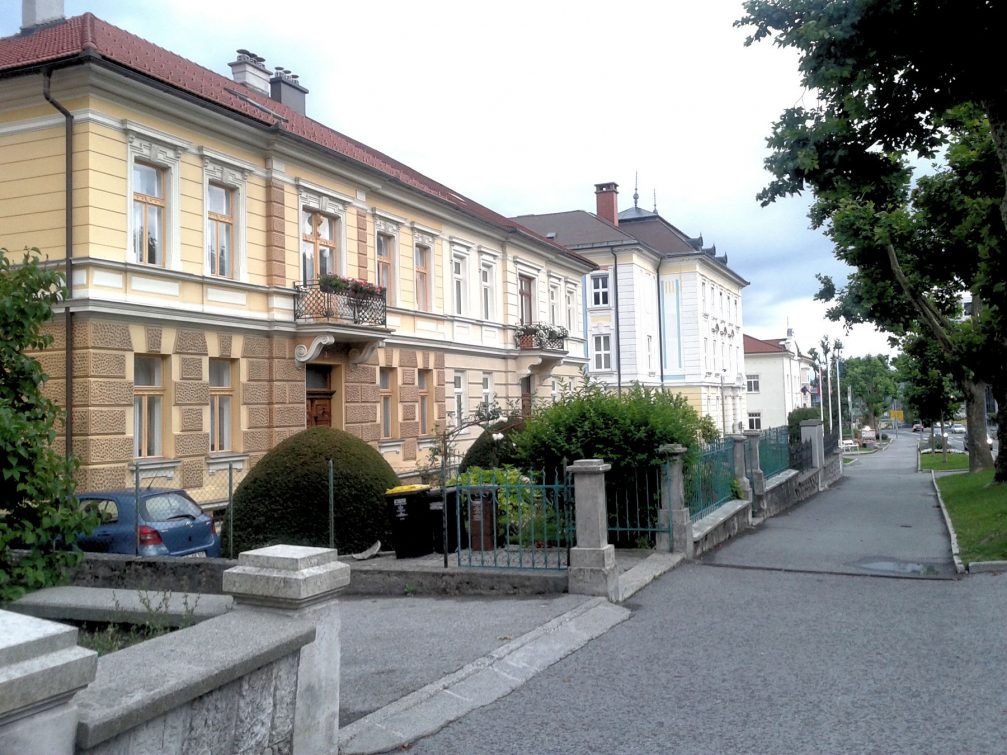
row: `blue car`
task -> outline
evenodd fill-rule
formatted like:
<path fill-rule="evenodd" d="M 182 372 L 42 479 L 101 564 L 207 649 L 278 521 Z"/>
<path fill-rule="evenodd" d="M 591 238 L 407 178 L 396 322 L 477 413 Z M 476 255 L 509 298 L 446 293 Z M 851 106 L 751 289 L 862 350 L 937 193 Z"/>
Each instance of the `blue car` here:
<path fill-rule="evenodd" d="M 213 521 L 185 491 L 174 489 L 152 488 L 140 490 L 138 506 L 135 490 L 117 490 L 83 493 L 76 495 L 81 506 L 98 512 L 100 523 L 91 534 L 78 536 L 77 544 L 83 551 L 149 556 L 220 557 L 220 540 L 216 533 Z"/>

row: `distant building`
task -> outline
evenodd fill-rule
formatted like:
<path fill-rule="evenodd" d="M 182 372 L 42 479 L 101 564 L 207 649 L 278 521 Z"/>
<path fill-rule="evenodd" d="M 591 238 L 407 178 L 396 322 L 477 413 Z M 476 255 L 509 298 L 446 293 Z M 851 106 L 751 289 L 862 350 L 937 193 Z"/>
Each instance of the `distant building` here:
<path fill-rule="evenodd" d="M 726 255 L 717 255 L 716 247 L 704 248 L 702 237 L 691 238 L 658 214 L 635 206 L 618 213 L 618 193 L 616 183 L 596 184 L 596 212 L 572 211 L 521 216 L 514 220 L 596 263 L 599 269 L 585 276 L 583 312 L 588 374 L 616 389 L 636 383 L 659 387 L 685 395 L 697 411 L 712 418 L 724 432 L 738 431 L 746 420 L 744 356 L 742 352 L 742 289 L 749 283 L 728 266 Z"/>
<path fill-rule="evenodd" d="M 785 425 L 790 412 L 796 408 L 812 406 L 812 378 L 814 371 L 811 359 L 800 352 L 791 330 L 786 338 L 763 340 L 744 334 L 744 347 L 746 375 L 747 416 L 747 429 L 757 430 Z"/>

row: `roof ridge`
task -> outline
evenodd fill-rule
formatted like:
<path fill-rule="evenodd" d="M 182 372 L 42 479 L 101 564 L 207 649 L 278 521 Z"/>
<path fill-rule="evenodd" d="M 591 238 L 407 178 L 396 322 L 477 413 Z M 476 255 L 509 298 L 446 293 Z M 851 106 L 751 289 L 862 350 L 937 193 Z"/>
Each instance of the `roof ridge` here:
<path fill-rule="evenodd" d="M 91 12 L 86 12 L 80 17 L 82 21 L 81 26 L 81 49 L 83 50 L 99 52 L 95 38 L 95 23 L 96 17 Z"/>

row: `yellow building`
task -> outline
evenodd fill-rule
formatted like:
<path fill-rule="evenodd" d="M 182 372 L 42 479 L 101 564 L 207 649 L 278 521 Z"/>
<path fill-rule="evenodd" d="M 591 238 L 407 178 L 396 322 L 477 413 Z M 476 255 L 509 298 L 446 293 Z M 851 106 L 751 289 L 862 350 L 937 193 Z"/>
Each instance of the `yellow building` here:
<path fill-rule="evenodd" d="M 87 14 L 34 27 L 0 41 L 0 245 L 15 254 L 27 246 L 40 248 L 54 265 L 67 268 L 70 289 L 66 310 L 57 311 L 51 330 L 56 343 L 39 357 L 50 377 L 46 390 L 69 410 L 70 450 L 80 457 L 79 489 L 123 487 L 136 469 L 209 498 L 214 476 L 231 464 L 244 471 L 271 447 L 307 425 L 329 425 L 347 430 L 377 447 L 400 474 L 420 467 L 437 430 L 486 401 L 518 406 L 551 393 L 554 380 L 577 376 L 585 361 L 580 307 L 582 278 L 594 264 L 403 165 L 304 116 L 307 91 L 290 73 L 269 74 L 261 57 L 240 50 L 230 80 Z M 569 326 L 569 338 L 518 346 L 514 326 L 524 321 Z"/>

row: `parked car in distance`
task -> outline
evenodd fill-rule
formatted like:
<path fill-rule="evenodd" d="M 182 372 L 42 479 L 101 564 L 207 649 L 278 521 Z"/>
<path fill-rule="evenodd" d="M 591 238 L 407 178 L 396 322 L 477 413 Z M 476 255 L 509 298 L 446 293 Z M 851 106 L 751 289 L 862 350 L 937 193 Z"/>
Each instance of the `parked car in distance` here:
<path fill-rule="evenodd" d="M 963 434 L 966 432 L 966 428 L 963 424 L 956 423 L 951 426 L 951 432 L 955 434 Z"/>
<path fill-rule="evenodd" d="M 912 427 L 912 432 L 922 432 L 924 428 L 922 424 L 920 423 L 915 423 Z"/>
<path fill-rule="evenodd" d="M 101 521 L 92 533 L 78 537 L 77 544 L 83 551 L 151 556 L 220 557 L 220 542 L 212 520 L 186 492 L 177 489 L 152 488 L 140 490 L 138 505 L 135 491 L 130 489 L 80 493 L 77 498 L 81 506 L 95 510 Z"/>

